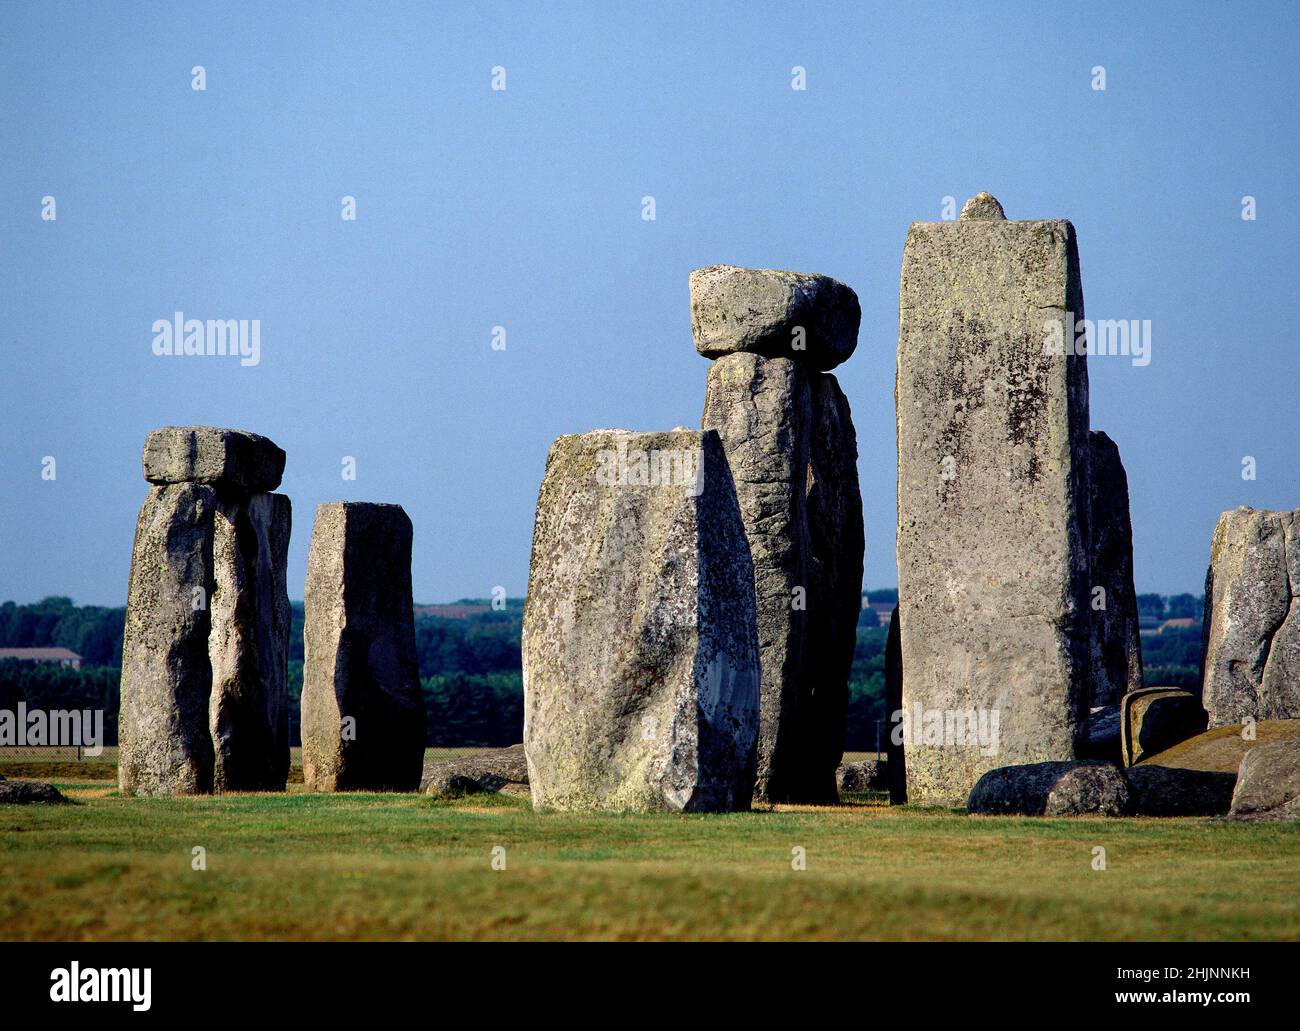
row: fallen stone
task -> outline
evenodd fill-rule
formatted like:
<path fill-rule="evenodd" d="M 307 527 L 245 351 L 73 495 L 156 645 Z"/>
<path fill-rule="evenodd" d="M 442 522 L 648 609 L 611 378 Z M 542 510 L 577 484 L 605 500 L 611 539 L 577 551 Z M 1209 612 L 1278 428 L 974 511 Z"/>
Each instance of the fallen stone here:
<path fill-rule="evenodd" d="M 759 698 L 759 659 L 752 565 L 734 487 L 717 433 L 683 430 L 661 433 L 603 430 L 558 438 L 550 449 L 537 507 L 522 639 L 526 755 L 533 803 L 537 809 L 722 811 L 748 809 L 754 787 Z"/>
<path fill-rule="evenodd" d="M 889 782 L 887 772 L 887 764 L 876 760 L 864 760 L 840 764 L 836 772 L 836 784 L 840 793 L 859 793 L 888 790 Z"/>
<path fill-rule="evenodd" d="M 1124 765 L 1132 766 L 1206 730 L 1206 714 L 1197 695 L 1176 688 L 1152 687 L 1129 692 L 1121 702 L 1121 752 Z"/>
<path fill-rule="evenodd" d="M 1117 765 L 1105 762 L 1081 760 L 1068 762 L 1048 762 L 1010 766 L 996 769 L 983 774 L 970 793 L 966 808 L 969 813 L 988 815 L 1070 816 L 1091 814 L 1109 816 L 1127 815 L 1133 807 L 1128 785 Z"/>
<path fill-rule="evenodd" d="M 1105 433 L 1090 431 L 1090 516 L 1092 540 L 1090 598 L 1093 678 L 1091 706 L 1101 706 L 1118 702 L 1125 694 L 1143 687 L 1143 672 L 1137 604 L 1133 578 L 1132 539 L 1127 479 L 1117 446 Z"/>
<path fill-rule="evenodd" d="M 856 466 L 856 439 L 846 399 L 832 376 L 810 371 L 791 359 L 740 353 L 723 356 L 711 366 L 702 423 L 705 429 L 716 431 L 725 452 L 753 563 L 762 673 L 756 799 L 765 802 L 834 802 L 835 772 L 842 754 L 849 674 L 855 648 L 863 553 L 861 502 Z"/>
<path fill-rule="evenodd" d="M 1256 746 L 1247 751 L 1239 770 L 1229 812 L 1229 819 L 1244 821 L 1300 820 L 1300 740 L 1284 740 Z"/>
<path fill-rule="evenodd" d="M 425 712 L 416 656 L 411 585 L 412 523 L 399 505 L 339 501 L 318 506 L 309 553 L 305 595 L 304 668 L 301 706 L 304 782 L 311 791 L 415 790 L 420 783 L 425 741 Z"/>
<path fill-rule="evenodd" d="M 1300 509 L 1290 512 L 1257 510 L 1242 506 L 1221 516 L 1214 531 L 1205 591 L 1203 684 L 1202 697 L 1211 728 L 1239 723 L 1248 717 L 1260 720 L 1300 718 Z"/>
<path fill-rule="evenodd" d="M 747 352 L 773 358 L 792 358 L 813 369 L 827 371 L 848 359 L 856 348 L 861 312 L 856 292 L 844 284 L 826 276 L 767 269 L 752 269 L 718 265 L 691 271 L 689 278 L 692 329 L 697 351 L 710 359 L 737 352 Z"/>
<path fill-rule="evenodd" d="M 33 781 L 20 780 L 10 781 L 0 776 L 0 804 L 24 805 L 31 804 L 70 804 L 68 799 L 52 785 Z"/>
<path fill-rule="evenodd" d="M 1152 763 L 1144 763 L 1128 768 L 1125 773 L 1133 795 L 1135 813 L 1147 816 L 1215 816 L 1225 814 L 1229 809 L 1236 779 L 1235 774 L 1209 770 L 1198 770 Z"/>
<path fill-rule="evenodd" d="M 1121 730 L 1121 705 L 1115 704 L 1091 708 L 1080 737 L 1078 752 L 1078 758 L 1105 760 L 1109 762 L 1120 763 L 1122 759 Z"/>
<path fill-rule="evenodd" d="M 906 743 L 908 799 L 914 803 L 962 805 L 982 774 L 1002 766 L 1071 760 L 1091 695 L 1088 385 L 1085 355 L 1074 354 L 1073 321 L 1085 318 L 1075 232 L 1069 221 L 1015 221 L 969 217 L 965 220 L 911 225 L 902 265 L 896 390 L 899 472 L 897 545 L 904 713 L 940 718 L 947 727 L 965 715 L 999 729 L 992 747 L 974 735 L 928 744 L 910 724 Z M 992 207 L 979 199 L 972 212 Z"/>
<path fill-rule="evenodd" d="M 212 597 L 209 654 L 213 674 L 208 719 L 214 747 L 213 788 L 217 791 L 284 791 L 290 764 L 288 729 L 288 657 L 291 614 L 286 582 L 287 554 L 291 528 L 291 503 L 285 495 L 260 493 L 245 499 L 219 498 L 213 524 L 213 556 L 215 589 Z"/>
<path fill-rule="evenodd" d="M 518 744 L 507 748 L 478 753 L 460 758 L 425 765 L 419 790 L 424 794 L 446 797 L 453 797 L 469 794 L 500 792 L 507 784 L 528 785 L 527 764 L 523 744 Z"/>
<path fill-rule="evenodd" d="M 227 488 L 247 494 L 274 491 L 280 484 L 286 461 L 285 452 L 267 438 L 247 431 L 203 426 L 168 426 L 148 433 L 143 452 L 144 479 L 156 484 L 195 482 Z"/>
<path fill-rule="evenodd" d="M 217 504 L 215 490 L 210 486 L 184 483 L 151 487 L 138 517 L 133 550 L 124 630 L 119 715 L 119 788 L 124 795 L 162 795 L 208 793 L 213 789 L 214 750 L 208 723 L 211 670 L 208 651 L 210 623 L 209 601 L 213 591 L 213 523 Z"/>

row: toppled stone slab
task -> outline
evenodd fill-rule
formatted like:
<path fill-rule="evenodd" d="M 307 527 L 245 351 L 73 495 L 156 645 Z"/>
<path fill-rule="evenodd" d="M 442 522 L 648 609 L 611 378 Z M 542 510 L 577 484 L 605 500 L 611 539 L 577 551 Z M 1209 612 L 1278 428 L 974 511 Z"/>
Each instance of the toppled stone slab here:
<path fill-rule="evenodd" d="M 119 788 L 124 795 L 205 794 L 213 789 L 214 752 L 208 720 L 211 672 L 208 650 L 210 624 L 209 600 L 213 590 L 213 526 L 217 503 L 215 489 L 207 485 L 183 483 L 151 487 L 139 514 L 133 548 L 124 632 L 119 715 Z"/>
<path fill-rule="evenodd" d="M 1100 706 L 1118 702 L 1126 693 L 1143 687 L 1143 672 L 1137 603 L 1133 577 L 1132 538 L 1127 478 L 1116 444 L 1102 431 L 1089 432 L 1091 473 L 1089 498 L 1092 541 L 1090 594 L 1093 677 L 1091 706 Z"/>
<path fill-rule="evenodd" d="M 481 752 L 461 758 L 425 764 L 420 787 L 422 793 L 435 796 L 452 797 L 470 794 L 498 792 L 510 784 L 526 787 L 528 783 L 527 763 L 523 744 L 518 744 L 507 748 Z"/>
<path fill-rule="evenodd" d="M 416 654 L 411 583 L 412 524 L 401 506 L 391 504 L 337 502 L 318 506 L 309 553 L 305 595 L 304 676 L 301 706 L 304 780 L 310 791 L 415 790 L 421 781 L 426 719 Z"/>
<path fill-rule="evenodd" d="M 1208 713 L 1210 728 L 1239 723 L 1248 718 L 1267 720 L 1300 718 L 1300 508 L 1292 512 L 1257 510 L 1243 506 L 1221 515 L 1214 532 L 1205 592 L 1202 701 Z"/>
<path fill-rule="evenodd" d="M 1135 813 L 1147 816 L 1216 816 L 1226 814 L 1229 809 L 1236 779 L 1235 774 L 1211 770 L 1199 770 L 1153 763 L 1144 763 L 1128 768 L 1125 773 L 1133 796 Z"/>
<path fill-rule="evenodd" d="M 71 804 L 69 800 L 53 785 L 27 780 L 10 780 L 0 777 L 0 804 L 24 805 L 33 804 Z"/>
<path fill-rule="evenodd" d="M 711 359 L 738 352 L 794 359 L 814 369 L 826 371 L 847 360 L 856 348 L 861 312 L 856 292 L 844 284 L 827 276 L 768 269 L 752 269 L 720 265 L 694 270 L 689 277 L 692 330 L 698 353 Z"/>
<path fill-rule="evenodd" d="M 285 452 L 267 438 L 247 431 L 205 426 L 168 426 L 151 431 L 146 440 L 143 455 L 144 478 L 153 484 L 164 484 L 190 482 L 207 484 L 250 494 L 275 490 L 281 482 L 286 460 Z"/>
<path fill-rule="evenodd" d="M 888 790 L 889 782 L 887 771 L 887 764 L 876 760 L 864 760 L 840 764 L 836 772 L 836 784 L 840 793 L 859 793 Z"/>
<path fill-rule="evenodd" d="M 1300 820 L 1300 740 L 1281 740 L 1251 748 L 1243 758 L 1238 774 L 1229 812 L 1229 819 L 1241 821 Z"/>
<path fill-rule="evenodd" d="M 533 803 L 538 809 L 727 811 L 749 808 L 754 786 L 759 687 L 759 660 L 752 565 L 730 472 L 717 433 L 680 430 L 658 434 L 604 430 L 556 439 L 550 450 L 537 506 L 522 640 L 526 754 Z"/>
<path fill-rule="evenodd" d="M 968 714 L 1000 727 L 995 749 L 969 736 L 926 745 L 913 731 L 906 743 L 909 802 L 962 805 L 981 775 L 997 767 L 1074 759 L 1076 737 L 1091 697 L 1088 381 L 1085 355 L 1076 353 L 1074 326 L 1085 317 L 1075 232 L 1069 221 L 966 220 L 911 225 L 902 264 L 896 394 L 898 438 L 898 555 L 904 712 L 955 720 Z"/>
<path fill-rule="evenodd" d="M 1206 715 L 1196 694 L 1176 688 L 1152 687 L 1129 692 L 1121 702 L 1121 751 L 1124 765 L 1132 766 L 1206 730 Z"/>
<path fill-rule="evenodd" d="M 1121 733 L 1121 705 L 1119 703 L 1091 708 L 1079 739 L 1078 758 L 1097 759 L 1115 763 L 1121 762 L 1122 756 Z"/>
<path fill-rule="evenodd" d="M 863 553 L 861 502 L 856 466 L 856 439 L 846 399 L 832 376 L 809 370 L 789 359 L 739 353 L 724 356 L 711 365 L 702 423 L 705 429 L 716 431 L 725 452 L 752 559 L 762 671 L 756 799 L 765 802 L 834 802 L 834 772 L 842 756 L 848 680 L 856 640 Z"/>
<path fill-rule="evenodd" d="M 984 773 L 971 791 L 966 808 L 969 813 L 989 815 L 1070 816 L 1091 814 L 1110 816 L 1128 815 L 1133 806 L 1128 784 L 1118 767 L 1108 762 L 1082 760 L 1069 762 L 1047 762 L 1004 767 Z"/>
<path fill-rule="evenodd" d="M 287 674 L 291 612 L 287 590 L 287 553 L 291 529 L 291 503 L 285 495 L 260 493 L 245 499 L 219 498 L 213 522 L 213 559 L 215 588 L 211 601 L 211 627 L 209 639 L 212 685 L 209 703 L 209 723 L 214 749 L 213 789 L 219 792 L 284 790 L 290 765 Z"/>

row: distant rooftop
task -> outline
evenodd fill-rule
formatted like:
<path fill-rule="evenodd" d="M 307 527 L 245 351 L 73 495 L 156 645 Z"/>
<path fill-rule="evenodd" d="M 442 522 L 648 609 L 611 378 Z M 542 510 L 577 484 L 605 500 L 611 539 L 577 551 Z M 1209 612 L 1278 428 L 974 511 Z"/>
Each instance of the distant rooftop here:
<path fill-rule="evenodd" d="M 61 647 L 31 647 L 27 648 L 0 648 L 0 660 L 7 659 L 16 659 L 32 661 L 71 661 L 80 662 L 82 657 L 78 654 L 68 649 Z"/>

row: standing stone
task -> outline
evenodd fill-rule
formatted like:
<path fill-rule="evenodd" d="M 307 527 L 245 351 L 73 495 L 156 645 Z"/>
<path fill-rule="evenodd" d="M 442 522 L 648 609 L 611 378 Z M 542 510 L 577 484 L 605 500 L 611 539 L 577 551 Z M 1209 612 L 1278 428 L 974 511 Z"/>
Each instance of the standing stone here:
<path fill-rule="evenodd" d="M 759 672 L 753 572 L 735 492 L 717 434 L 685 430 L 657 433 L 602 430 L 555 440 L 549 452 L 537 507 L 522 641 L 525 718 L 524 740 L 533 805 L 538 809 L 723 811 L 748 809 L 754 784 Z"/>
<path fill-rule="evenodd" d="M 1209 715 L 1209 728 L 1241 722 L 1248 717 L 1260 720 L 1300 718 L 1300 508 L 1292 512 L 1257 510 L 1243 506 L 1221 515 L 1214 532 L 1205 592 L 1202 702 Z"/>
<path fill-rule="evenodd" d="M 208 649 L 210 622 L 209 600 L 213 590 L 213 526 L 217 503 L 215 489 L 209 486 L 183 483 L 151 487 L 140 512 L 133 547 L 123 644 L 119 724 L 119 786 L 123 795 L 205 794 L 213 789 L 214 750 L 207 722 L 211 675 Z"/>
<path fill-rule="evenodd" d="M 309 553 L 305 594 L 304 677 L 301 706 L 304 781 L 312 791 L 386 790 L 415 791 L 419 786 L 423 764 L 426 718 L 416 656 L 411 579 L 412 524 L 401 506 L 390 504 L 338 502 L 318 506 Z"/>
<path fill-rule="evenodd" d="M 1132 539 L 1127 479 L 1117 446 L 1104 432 L 1090 431 L 1090 521 L 1092 537 L 1092 567 L 1089 602 L 1091 612 L 1093 683 L 1089 706 L 1098 707 L 1117 703 L 1126 693 L 1143 688 L 1143 673 L 1136 594 L 1133 580 Z"/>
<path fill-rule="evenodd" d="M 796 360 L 739 352 L 720 357 L 710 368 L 702 423 L 705 429 L 716 431 L 725 451 L 753 563 L 762 674 L 756 800 L 826 802 L 836 799 L 835 772 L 842 756 L 847 702 L 847 682 L 855 646 L 862 573 L 863 537 L 855 435 L 847 403 L 833 376 L 808 369 Z"/>
<path fill-rule="evenodd" d="M 209 644 L 212 672 L 212 690 L 209 707 L 210 727 L 215 753 L 214 788 L 218 791 L 283 791 L 289 770 L 287 663 L 291 617 L 286 578 L 292 507 L 287 496 L 260 492 L 245 500 L 218 499 L 214 522 L 213 556 L 216 588 L 211 601 L 212 623 Z"/>
<path fill-rule="evenodd" d="M 889 783 L 891 805 L 902 805 L 908 803 L 905 747 L 899 726 L 903 709 L 903 673 L 901 653 L 901 639 L 899 623 L 899 607 L 895 606 L 891 613 L 886 640 L 884 668 L 886 714 L 888 733 L 886 748 L 887 764 L 886 771 Z"/>
<path fill-rule="evenodd" d="M 898 441 L 898 555 L 904 711 L 921 714 L 928 726 L 909 729 L 907 768 L 909 802 L 962 805 L 981 774 L 1004 765 L 1073 760 L 1076 731 L 1087 712 L 1091 661 L 1089 616 L 1088 384 L 1085 354 L 1076 354 L 1074 325 L 1084 317 L 1076 237 L 1069 221 L 1007 221 L 985 200 L 954 222 L 912 224 L 902 264 L 896 392 Z M 999 732 L 992 749 L 968 731 L 981 722 L 991 730 L 995 718 Z"/>

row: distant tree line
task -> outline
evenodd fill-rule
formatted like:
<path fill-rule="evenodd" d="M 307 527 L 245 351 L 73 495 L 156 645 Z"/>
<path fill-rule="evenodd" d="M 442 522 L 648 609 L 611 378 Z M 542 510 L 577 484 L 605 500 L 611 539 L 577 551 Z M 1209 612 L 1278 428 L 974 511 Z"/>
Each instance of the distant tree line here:
<path fill-rule="evenodd" d="M 511 598 L 503 609 L 483 611 L 455 619 L 418 614 L 415 623 L 417 655 L 427 717 L 429 746 L 503 746 L 522 740 L 523 707 L 520 644 L 523 601 Z M 12 708 L 19 699 L 43 708 L 104 708 L 107 743 L 115 743 L 124 609 L 74 605 L 67 597 L 50 597 L 32 605 L 0 604 L 0 647 L 66 647 L 83 656 L 82 670 L 12 660 L 0 663 L 0 708 Z M 1191 618 L 1199 622 L 1190 628 L 1172 627 L 1141 637 L 1146 683 L 1200 689 L 1201 598 L 1191 595 L 1139 595 L 1140 612 L 1162 619 Z M 864 603 L 850 676 L 845 750 L 862 751 L 875 749 L 878 724 L 882 742 L 890 729 L 885 703 L 884 668 L 886 626 L 877 622 L 875 611 Z M 293 602 L 289 662 L 290 738 L 299 743 L 303 652 L 303 605 Z M 898 602 L 895 588 L 863 592 L 864 602 L 890 606 Z M 459 604 L 488 606 L 470 598 Z"/>

